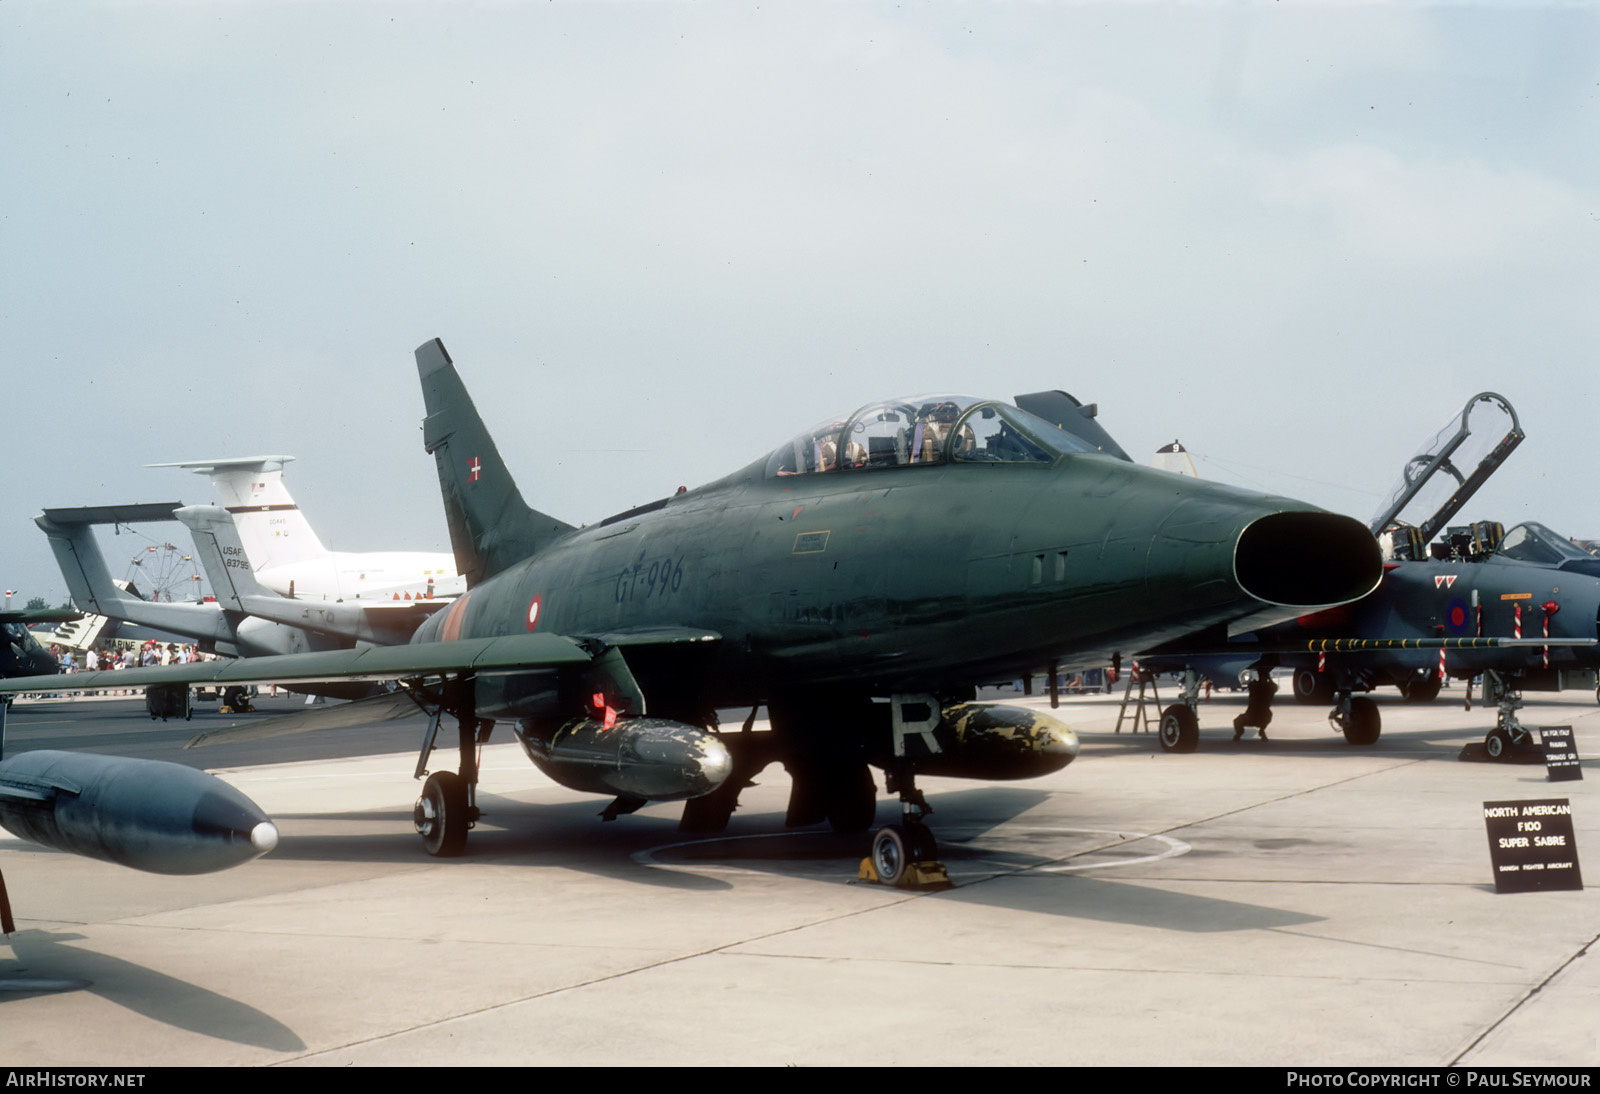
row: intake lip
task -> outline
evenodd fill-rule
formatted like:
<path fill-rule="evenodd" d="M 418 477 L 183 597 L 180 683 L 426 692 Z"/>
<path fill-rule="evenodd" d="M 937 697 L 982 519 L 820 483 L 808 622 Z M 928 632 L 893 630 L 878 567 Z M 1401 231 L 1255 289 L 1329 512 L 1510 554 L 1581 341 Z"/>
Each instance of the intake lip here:
<path fill-rule="evenodd" d="M 1324 607 L 1360 599 L 1377 588 L 1383 573 L 1381 552 L 1375 539 L 1365 525 L 1350 517 L 1319 511 L 1291 511 L 1272 514 L 1255 520 L 1241 532 L 1234 553 L 1235 580 L 1246 593 L 1267 603 L 1300 608 Z"/>

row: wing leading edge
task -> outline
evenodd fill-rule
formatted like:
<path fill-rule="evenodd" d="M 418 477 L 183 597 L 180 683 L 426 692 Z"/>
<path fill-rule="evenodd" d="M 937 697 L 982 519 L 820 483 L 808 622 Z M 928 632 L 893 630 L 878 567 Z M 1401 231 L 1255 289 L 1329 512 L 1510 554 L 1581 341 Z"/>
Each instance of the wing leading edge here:
<path fill-rule="evenodd" d="M 376 681 L 418 678 L 468 672 L 478 675 L 505 675 L 529 670 L 587 664 L 594 656 L 574 639 L 552 634 L 526 634 L 479 639 L 256 657 L 157 667 L 78 673 L 65 682 L 61 676 L 16 677 L 0 681 L 0 694 L 57 690 L 67 685 L 74 691 L 176 684 L 308 683 L 334 681 Z"/>

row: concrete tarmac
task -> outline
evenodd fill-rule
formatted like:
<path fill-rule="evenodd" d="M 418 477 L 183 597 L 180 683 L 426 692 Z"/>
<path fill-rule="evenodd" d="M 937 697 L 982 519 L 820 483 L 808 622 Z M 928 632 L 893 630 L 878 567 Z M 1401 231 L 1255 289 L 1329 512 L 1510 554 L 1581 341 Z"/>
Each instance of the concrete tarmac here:
<path fill-rule="evenodd" d="M 510 743 L 485 748 L 480 802 L 486 815 L 460 860 L 428 860 L 411 828 L 415 725 L 346 738 L 393 751 L 282 763 L 271 760 L 328 753 L 330 734 L 188 753 L 262 804 L 283 832 L 273 854 L 228 873 L 160 878 L 39 848 L 0 834 L 0 863 L 20 928 L 0 950 L 0 1060 L 9 1066 L 618 1064 L 681 1065 L 1133 1064 L 1575 1066 L 1600 1065 L 1600 900 L 1595 891 L 1495 895 L 1481 806 L 1487 799 L 1571 798 L 1580 855 L 1600 856 L 1595 760 L 1581 782 L 1547 783 L 1544 767 L 1458 762 L 1458 752 L 1493 726 L 1493 710 L 1463 711 L 1459 684 L 1425 706 L 1379 692 L 1385 732 L 1374 747 L 1351 747 L 1328 729 L 1324 709 L 1279 701 L 1269 740 L 1229 740 L 1243 698 L 1218 696 L 1202 707 L 1200 751 L 1166 756 L 1151 735 L 1113 734 L 1114 698 L 1065 698 L 1061 714 L 1084 738 L 1079 760 L 1051 778 L 1007 784 L 921 779 L 955 890 L 921 895 L 854 880 L 868 838 L 782 828 L 788 776 L 769 767 L 720 838 L 678 834 L 678 807 L 654 806 L 607 824 L 596 816 L 606 803 L 549 784 Z M 9 726 L 13 750 L 67 738 L 89 747 L 160 750 L 218 716 L 203 713 L 189 726 L 150 724 L 131 702 L 18 705 Z M 1600 717 L 1590 693 L 1530 697 L 1525 724 L 1573 725 L 1580 755 L 1600 754 Z M 880 798 L 879 823 L 897 818 L 897 802 Z"/>

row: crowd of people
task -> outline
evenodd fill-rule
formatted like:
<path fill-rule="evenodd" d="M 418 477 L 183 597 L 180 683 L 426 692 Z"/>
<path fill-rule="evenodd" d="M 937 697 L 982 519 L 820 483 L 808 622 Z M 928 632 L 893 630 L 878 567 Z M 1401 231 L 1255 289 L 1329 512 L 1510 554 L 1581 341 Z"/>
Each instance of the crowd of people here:
<path fill-rule="evenodd" d="M 104 643 L 81 651 L 52 644 L 48 651 L 58 660 L 60 674 L 191 663 L 195 661 L 216 659 L 216 655 L 200 651 L 195 644 L 164 643 L 150 639 L 142 643 L 124 642 Z M 131 688 L 123 691 L 112 691 L 105 694 L 138 694 L 143 688 Z"/>

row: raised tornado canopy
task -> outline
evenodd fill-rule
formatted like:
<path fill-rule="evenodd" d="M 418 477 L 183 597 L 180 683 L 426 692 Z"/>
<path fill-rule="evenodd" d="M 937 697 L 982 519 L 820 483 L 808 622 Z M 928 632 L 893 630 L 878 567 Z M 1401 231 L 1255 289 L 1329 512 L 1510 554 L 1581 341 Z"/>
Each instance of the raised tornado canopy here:
<path fill-rule="evenodd" d="M 1382 559 L 1376 540 L 1364 525 L 1353 518 L 1325 512 L 1282 512 L 1258 519 L 1245 528 L 1235 549 L 1235 574 L 1240 586 L 1249 594 L 1269 603 L 1291 606 L 1315 607 L 1347 602 L 1364 596 L 1376 587 L 1382 575 Z"/>

